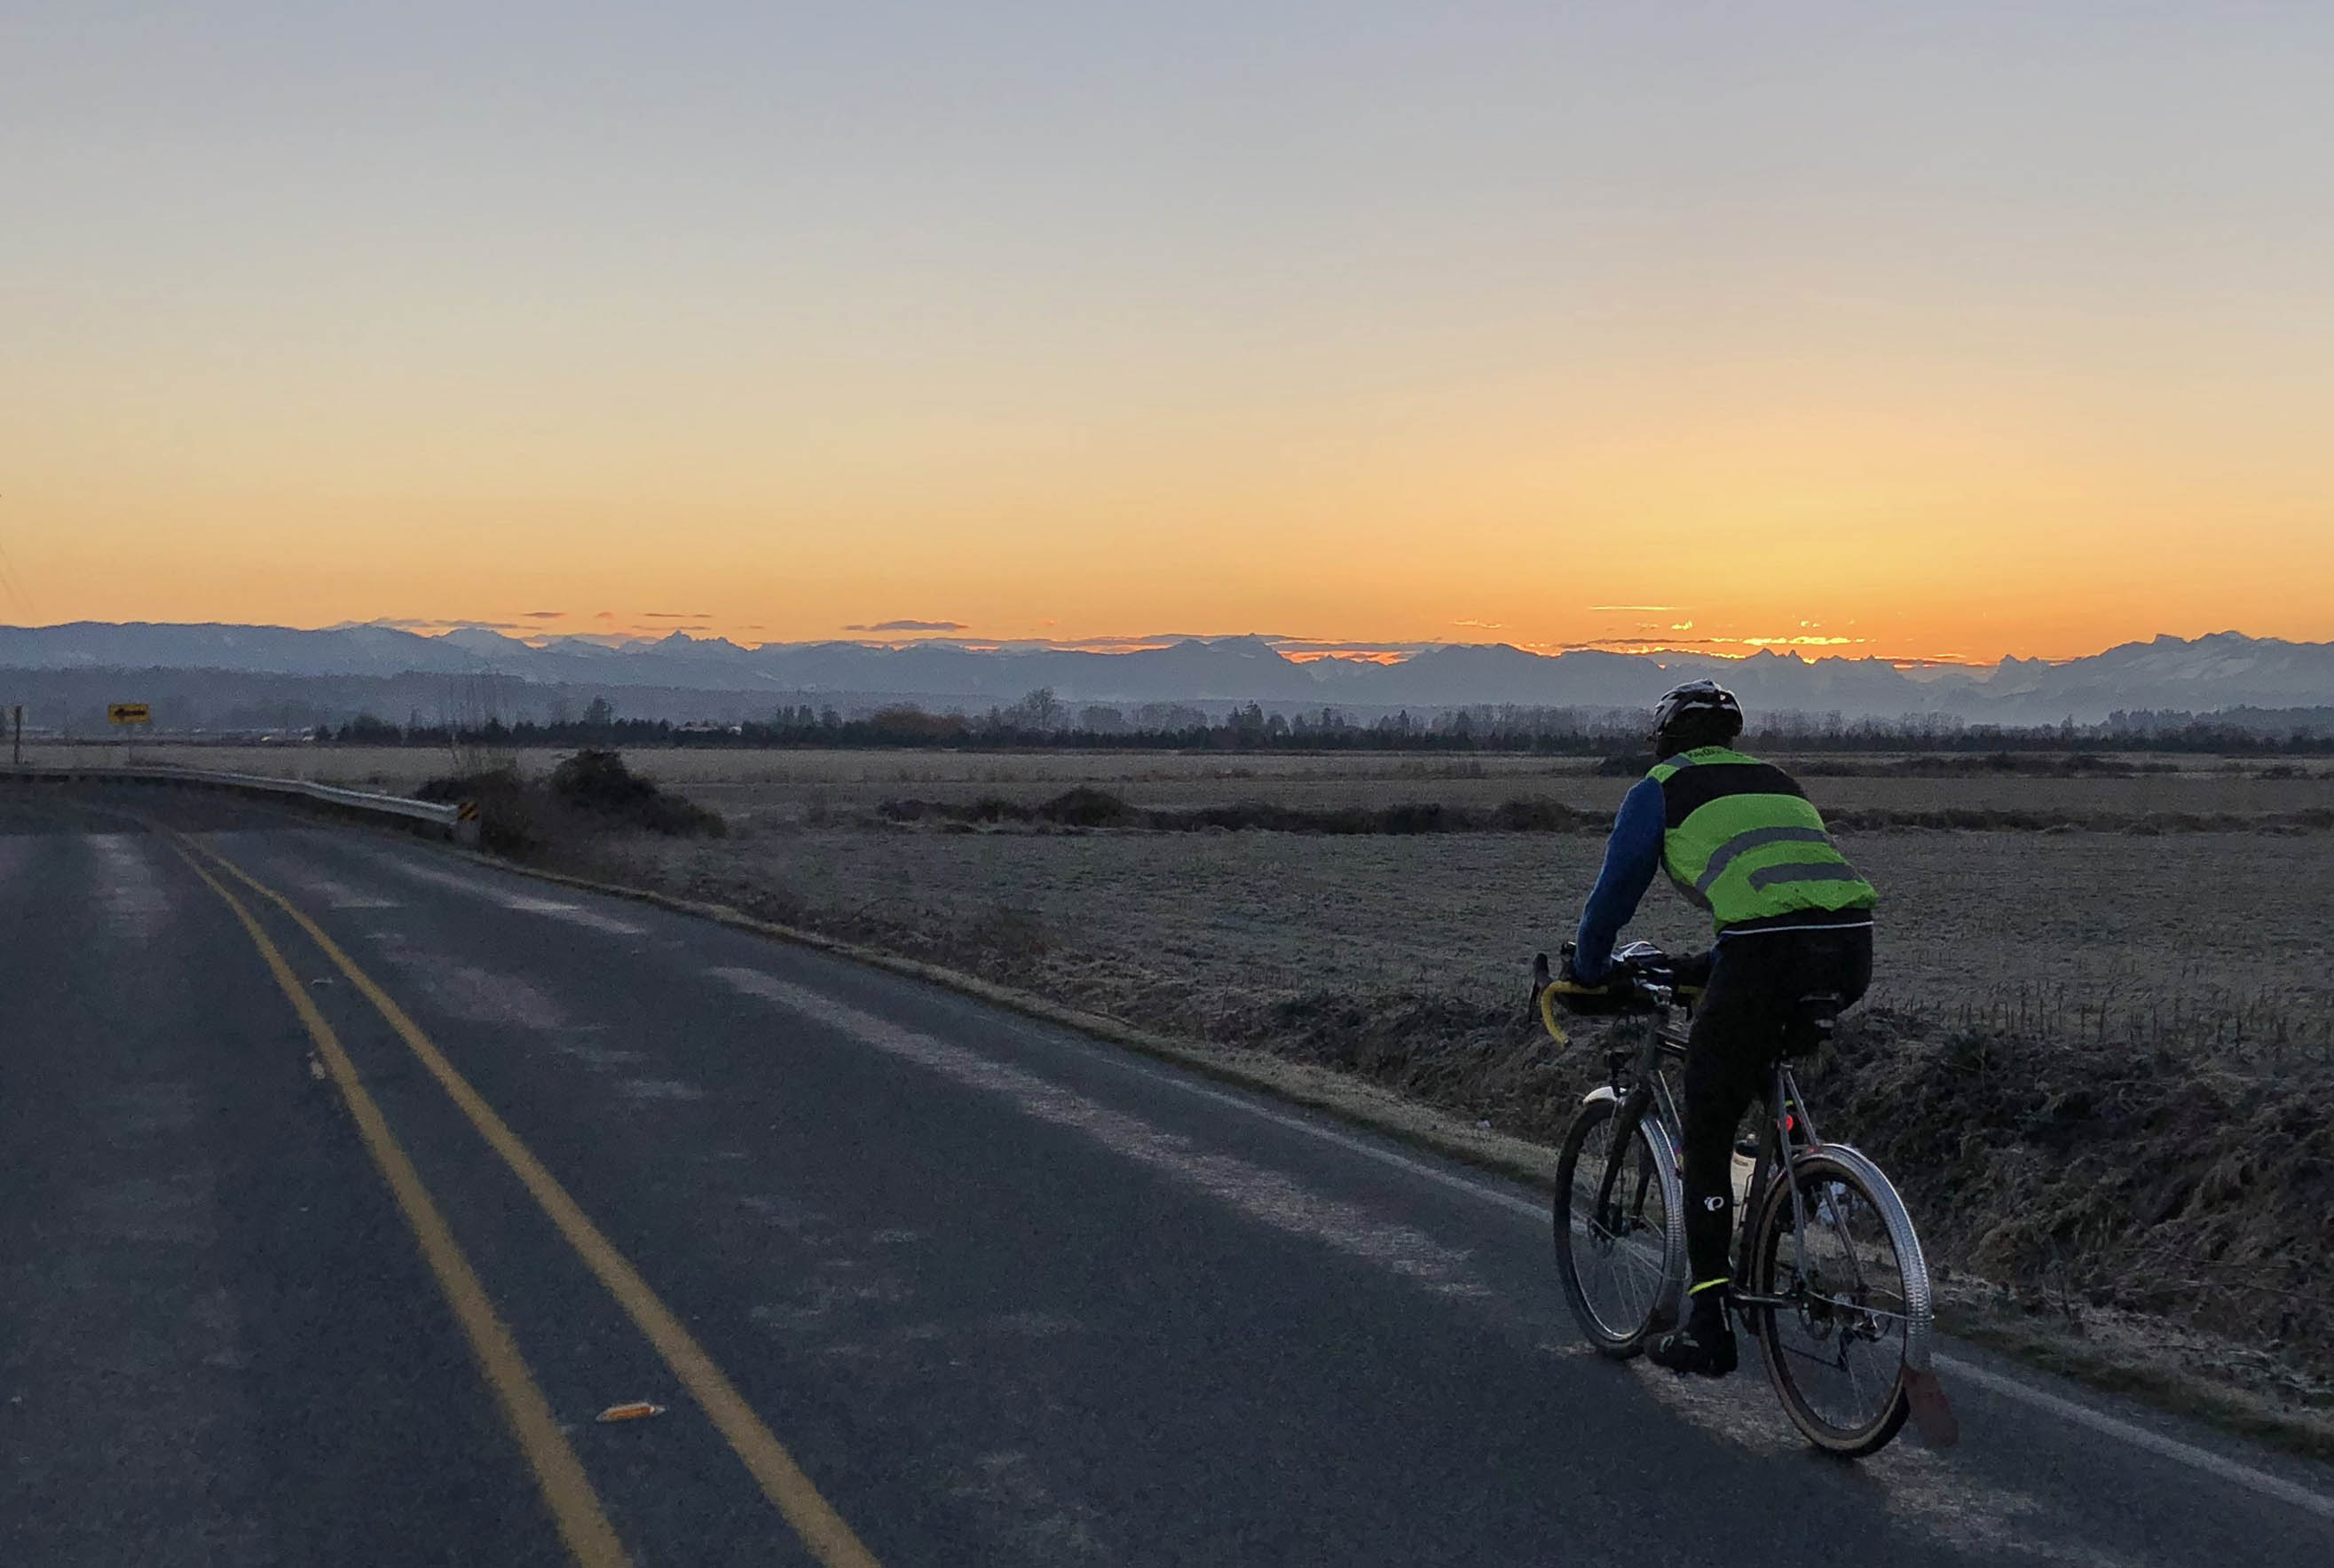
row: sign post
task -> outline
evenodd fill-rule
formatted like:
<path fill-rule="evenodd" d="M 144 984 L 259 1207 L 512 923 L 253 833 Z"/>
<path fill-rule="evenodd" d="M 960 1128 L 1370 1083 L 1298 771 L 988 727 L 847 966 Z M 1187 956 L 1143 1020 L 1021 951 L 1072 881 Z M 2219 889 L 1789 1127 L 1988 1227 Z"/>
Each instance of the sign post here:
<path fill-rule="evenodd" d="M 108 710 L 109 719 L 121 732 L 123 739 L 125 765 L 134 763 L 134 748 L 130 738 L 134 732 L 134 727 L 151 724 L 149 705 L 144 702 L 111 704 Z"/>

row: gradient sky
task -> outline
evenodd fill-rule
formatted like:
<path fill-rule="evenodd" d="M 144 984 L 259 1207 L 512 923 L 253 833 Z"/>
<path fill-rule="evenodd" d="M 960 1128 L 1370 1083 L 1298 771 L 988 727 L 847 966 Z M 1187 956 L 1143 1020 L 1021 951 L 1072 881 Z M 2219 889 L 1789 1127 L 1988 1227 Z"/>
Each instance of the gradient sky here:
<path fill-rule="evenodd" d="M 1827 639 L 1816 648 L 1898 656 L 2072 655 L 2164 630 L 2334 638 L 2334 15 L 2326 4 L 0 4 L 0 620 L 468 620 L 560 630 L 698 626 L 750 641 L 827 636 L 898 618 L 959 622 L 985 638 L 1248 630 L 1365 641 Z"/>

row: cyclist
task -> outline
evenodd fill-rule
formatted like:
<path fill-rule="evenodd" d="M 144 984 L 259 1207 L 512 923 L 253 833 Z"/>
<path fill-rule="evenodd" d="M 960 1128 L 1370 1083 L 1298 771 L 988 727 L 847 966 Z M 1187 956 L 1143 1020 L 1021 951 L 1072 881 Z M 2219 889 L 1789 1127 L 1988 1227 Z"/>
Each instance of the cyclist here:
<path fill-rule="evenodd" d="M 1803 996 L 1835 992 L 1844 1006 L 1863 996 L 1871 977 L 1874 891 L 1839 852 L 1799 785 L 1783 771 L 1728 748 L 1744 722 L 1737 697 L 1711 680 L 1696 680 L 1666 692 L 1654 709 L 1654 768 L 1626 795 L 1618 813 L 1599 878 L 1584 909 L 1569 963 L 1571 979 L 1588 986 L 1607 981 L 1615 938 L 1634 915 L 1658 867 L 1690 900 L 1711 912 L 1716 929 L 1707 983 L 1694 1015 L 1683 1072 L 1683 1167 L 1691 1306 L 1686 1323 L 1657 1337 L 1649 1352 L 1655 1363 L 1673 1371 L 1722 1377 L 1738 1364 L 1725 1303 L 1732 1210 L 1731 1158 L 1741 1117 L 1761 1094 Z"/>

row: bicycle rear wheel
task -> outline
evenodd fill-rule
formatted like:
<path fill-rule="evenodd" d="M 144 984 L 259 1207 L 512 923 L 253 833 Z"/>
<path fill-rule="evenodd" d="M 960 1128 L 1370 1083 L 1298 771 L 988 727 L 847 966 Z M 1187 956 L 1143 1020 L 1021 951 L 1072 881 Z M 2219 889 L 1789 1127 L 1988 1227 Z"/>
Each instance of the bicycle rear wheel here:
<path fill-rule="evenodd" d="M 1559 1276 L 1568 1303 L 1584 1332 L 1600 1352 L 1622 1360 L 1642 1350 L 1658 1313 L 1675 1297 L 1683 1263 L 1683 1198 L 1667 1141 L 1639 1120 L 1632 1128 L 1625 1146 L 1615 1149 L 1620 1103 L 1610 1097 L 1585 1101 L 1567 1130 L 1559 1156 L 1553 1207 L 1554 1239 Z M 1616 1165 L 1606 1198 L 1606 1173 Z"/>
<path fill-rule="evenodd" d="M 1901 1202 L 1884 1177 L 1851 1150 L 1800 1153 L 1793 1167 L 1805 1213 L 1796 1229 L 1790 1188 L 1779 1175 L 1761 1207 L 1750 1268 L 1750 1294 L 1789 1300 L 1790 1305 L 1744 1308 L 1770 1380 L 1792 1423 L 1817 1447 L 1852 1458 L 1875 1453 L 1897 1436 L 1910 1410 L 1905 1367 L 1924 1364 L 1930 1306 L 1925 1265 Z"/>

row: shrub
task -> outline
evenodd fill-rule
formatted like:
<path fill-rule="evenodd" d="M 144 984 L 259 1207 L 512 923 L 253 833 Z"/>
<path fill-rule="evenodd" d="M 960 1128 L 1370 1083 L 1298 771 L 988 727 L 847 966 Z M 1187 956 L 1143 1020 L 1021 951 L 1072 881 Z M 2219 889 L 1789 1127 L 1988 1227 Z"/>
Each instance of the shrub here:
<path fill-rule="evenodd" d="M 1459 813 L 1450 812 L 1440 803 L 1409 803 L 1388 806 L 1382 814 L 1380 831 L 1388 834 L 1402 835 L 1439 832 L 1450 828 L 1462 829 L 1467 825 Z"/>
<path fill-rule="evenodd" d="M 414 791 L 418 798 L 433 801 L 473 801 L 479 808 L 480 846 L 490 852 L 524 859 L 543 857 L 564 843 L 572 850 L 582 841 L 614 827 L 675 836 L 720 836 L 727 827 L 719 814 L 660 788 L 653 782 L 631 774 L 618 752 L 586 750 L 561 762 L 546 782 L 528 781 L 510 765 L 431 779 Z"/>
<path fill-rule="evenodd" d="M 438 802 L 474 801 L 479 808 L 480 847 L 490 852 L 523 858 L 540 852 L 550 838 L 542 803 L 514 766 L 502 766 L 429 780 L 414 791 L 418 799 Z"/>
<path fill-rule="evenodd" d="M 1567 832 L 1587 826 L 1602 827 L 1606 821 L 1594 813 L 1579 811 L 1562 803 L 1545 799 L 1515 798 L 1504 803 L 1498 809 L 1494 825 L 1504 831 Z"/>
<path fill-rule="evenodd" d="M 1128 825 L 1137 821 L 1137 813 L 1120 796 L 1091 787 L 1077 787 L 1045 802 L 1035 809 L 1039 819 L 1070 826 L 1091 827 L 1114 827 Z"/>
<path fill-rule="evenodd" d="M 680 796 L 662 790 L 651 781 L 631 773 L 619 752 L 587 748 L 559 763 L 547 781 L 550 794 L 561 806 L 614 824 L 670 836 L 721 836 L 727 826 L 720 815 Z"/>

